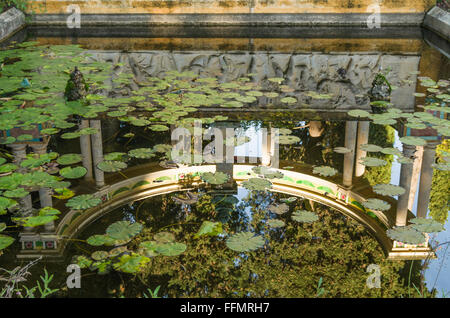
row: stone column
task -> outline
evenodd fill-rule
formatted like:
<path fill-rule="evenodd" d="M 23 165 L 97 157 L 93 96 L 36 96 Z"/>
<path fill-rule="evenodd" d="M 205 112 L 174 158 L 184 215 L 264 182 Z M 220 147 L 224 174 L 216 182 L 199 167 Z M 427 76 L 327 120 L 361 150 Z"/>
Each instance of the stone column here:
<path fill-rule="evenodd" d="M 50 190 L 49 188 L 40 188 L 39 191 L 40 204 L 41 208 L 52 206 L 52 199 L 51 195 Z M 47 143 L 41 144 L 43 143 L 38 143 L 40 144 L 31 144 L 31 147 L 34 153 L 41 155 L 47 153 Z M 50 231 L 54 230 L 54 223 L 53 221 L 46 224 L 45 223 L 45 227 L 46 231 Z"/>
<path fill-rule="evenodd" d="M 408 210 L 412 211 L 415 199 L 415 196 L 418 189 L 419 180 L 421 167 L 422 165 L 423 152 L 424 148 L 423 146 L 417 146 L 416 149 L 415 155 L 415 159 L 413 165 L 413 167 L 411 185 L 409 197 Z"/>
<path fill-rule="evenodd" d="M 26 152 L 27 144 L 23 144 L 19 143 L 15 144 L 14 143 L 7 146 L 12 149 L 12 153 L 14 158 L 13 162 L 18 163 L 24 159 L 26 158 Z"/>
<path fill-rule="evenodd" d="M 398 198 L 396 216 L 396 226 L 405 226 L 407 221 L 408 207 L 409 196 L 411 187 L 411 183 L 413 167 L 413 164 L 402 164 L 401 167 L 399 187 L 400 186 L 405 189 L 405 193 Z M 414 155 L 416 147 L 414 146 L 403 144 L 403 155 L 408 158 Z"/>
<path fill-rule="evenodd" d="M 360 158 L 366 157 L 366 151 L 361 150 L 361 145 L 366 144 L 368 143 L 370 122 L 368 121 L 359 121 L 358 124 L 358 130 L 356 150 L 355 176 L 360 177 L 364 174 L 365 170 L 365 166 L 360 163 L 359 164 Z"/>
<path fill-rule="evenodd" d="M 262 143 L 261 154 L 262 152 L 261 164 L 264 166 L 268 166 L 270 165 L 271 153 L 270 155 L 271 149 L 271 136 L 270 132 L 267 128 L 263 128 L 261 129 L 262 133 Z"/>
<path fill-rule="evenodd" d="M 93 179 L 92 163 L 92 159 L 91 140 L 89 135 L 83 135 L 81 136 L 80 137 L 80 146 L 82 158 L 82 161 L 83 167 L 87 169 L 87 173 L 84 177 L 84 179 L 88 181 L 92 181 Z M 82 120 L 79 126 L 81 128 L 79 129 L 88 128 L 89 126 L 89 120 Z"/>
<path fill-rule="evenodd" d="M 353 168 L 355 159 L 355 147 L 356 143 L 357 125 L 357 121 L 346 121 L 345 134 L 345 147 L 351 150 L 351 152 L 344 154 L 343 177 L 343 185 L 346 187 L 351 187 L 352 183 Z M 359 160 L 359 158 L 356 159 Z"/>
<path fill-rule="evenodd" d="M 437 142 L 429 142 L 424 146 L 423 155 L 421 169 L 420 178 L 418 198 L 417 211 L 417 217 L 426 218 L 427 214 L 431 188 L 432 184 L 433 171 L 433 167 L 431 165 L 435 162 L 435 158 Z"/>
<path fill-rule="evenodd" d="M 101 120 L 90 120 L 90 124 L 91 128 L 95 128 L 98 132 L 95 134 L 91 135 L 92 151 L 93 162 L 94 168 L 94 172 L 96 184 L 97 187 L 102 187 L 105 185 L 104 176 L 104 172 L 97 168 L 97 164 L 103 161 L 103 150 L 102 143 L 101 124 Z"/>
<path fill-rule="evenodd" d="M 268 142 L 270 146 L 269 152 L 270 154 L 270 167 L 278 169 L 279 167 L 279 128 L 270 128 L 270 139 Z"/>
<path fill-rule="evenodd" d="M 27 217 L 33 215 L 32 200 L 30 193 L 29 195 L 19 199 L 20 211 L 20 216 L 23 217 Z M 28 233 L 33 232 L 34 232 L 34 227 L 24 227 L 24 231 Z"/>

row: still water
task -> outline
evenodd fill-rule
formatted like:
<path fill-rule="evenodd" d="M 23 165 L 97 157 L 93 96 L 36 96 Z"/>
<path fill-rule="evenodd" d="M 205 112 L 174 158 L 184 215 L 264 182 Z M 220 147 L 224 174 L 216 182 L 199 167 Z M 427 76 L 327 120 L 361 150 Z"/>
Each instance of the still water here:
<path fill-rule="evenodd" d="M 394 28 L 376 34 L 354 29 L 231 29 L 226 32 L 213 28 L 192 30 L 164 29 L 142 31 L 130 30 L 84 30 L 77 34 L 55 30 L 29 29 L 16 36 L 16 42 L 3 43 L 0 58 L 4 64 L 0 79 L 2 154 L 0 185 L 5 213 L 0 220 L 6 224 L 2 234 L 15 240 L 11 244 L 4 236 L 0 267 L 11 269 L 41 255 L 45 257 L 30 269 L 29 286 L 33 286 L 45 268 L 54 275 L 51 287 L 59 289 L 53 297 L 150 297 L 153 291 L 163 297 L 448 297 L 448 198 L 448 112 L 450 68 L 446 48 L 418 28 L 405 32 Z M 81 288 L 66 288 L 67 267 L 71 263 L 82 267 Z M 436 220 L 419 231 L 410 225 L 416 216 Z M 380 286 L 369 280 L 371 263 L 381 271 Z M 193 151 L 181 161 L 173 148 Z M 406 235 L 389 232 L 397 227 L 408 230 Z M 84 95 L 84 101 L 69 101 L 79 94 Z"/>

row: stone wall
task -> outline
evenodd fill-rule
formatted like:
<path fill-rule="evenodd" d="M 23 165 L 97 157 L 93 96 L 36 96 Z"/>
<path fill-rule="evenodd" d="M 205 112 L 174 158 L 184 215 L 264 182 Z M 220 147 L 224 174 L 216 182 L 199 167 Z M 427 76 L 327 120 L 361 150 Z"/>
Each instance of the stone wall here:
<path fill-rule="evenodd" d="M 283 77 L 287 80 L 283 82 L 295 90 L 288 95 L 295 95 L 298 101 L 292 108 L 298 108 L 320 110 L 334 110 L 343 111 L 354 108 L 363 108 L 370 109 L 369 100 L 366 95 L 377 72 L 391 68 L 388 78 L 392 84 L 397 87 L 392 94 L 392 101 L 397 107 L 410 112 L 414 109 L 414 97 L 417 75 L 411 72 L 418 70 L 420 57 L 415 55 L 352 54 L 327 54 L 315 53 L 309 54 L 254 52 L 240 52 L 230 53 L 205 51 L 189 52 L 148 51 L 129 53 L 102 51 L 90 51 L 91 59 L 98 61 L 106 61 L 116 65 L 124 65 L 115 67 L 114 74 L 119 74 L 123 72 L 133 73 L 138 81 L 142 81 L 147 77 L 160 76 L 167 70 L 192 71 L 204 76 L 216 77 L 222 82 L 231 81 L 251 73 L 254 81 L 262 85 L 265 79 L 272 77 Z M 332 99 L 317 99 L 310 96 L 311 91 L 332 95 Z M 277 100 L 259 100 L 260 104 L 276 104 Z"/>
<path fill-rule="evenodd" d="M 1 14 L 0 15 L 0 41 L 10 36 L 23 27 L 25 23 L 25 18 L 24 14 L 20 11 L 14 8 L 12 8 Z"/>

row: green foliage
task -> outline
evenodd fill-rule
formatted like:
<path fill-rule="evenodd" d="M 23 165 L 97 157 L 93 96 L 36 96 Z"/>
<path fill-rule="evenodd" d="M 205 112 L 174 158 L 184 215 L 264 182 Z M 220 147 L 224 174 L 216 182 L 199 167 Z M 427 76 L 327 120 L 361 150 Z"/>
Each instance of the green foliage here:
<path fill-rule="evenodd" d="M 244 252 L 253 251 L 257 249 L 262 247 L 265 243 L 264 239 L 260 236 L 258 236 L 251 232 L 240 232 L 229 237 L 226 242 L 227 247 L 235 251 L 240 252 Z"/>
<path fill-rule="evenodd" d="M 391 175 L 391 170 L 392 166 L 393 156 L 381 153 L 374 153 L 370 156 L 384 160 L 387 164 L 383 166 L 375 167 L 366 167 L 366 171 L 364 176 L 372 186 L 382 183 L 386 184 L 390 183 Z M 374 144 L 384 148 L 392 148 L 395 138 L 395 131 L 392 127 L 388 126 L 375 125 L 371 124 L 369 130 L 369 143 Z"/>
<path fill-rule="evenodd" d="M 430 211 L 430 216 L 435 220 L 443 224 L 445 223 L 448 218 L 448 213 L 450 206 L 450 182 L 447 181 L 450 180 L 450 171 L 445 171 L 434 169 L 433 174 L 431 190 L 429 207 Z M 445 157 L 444 152 L 448 153 L 450 150 L 450 143 L 448 139 L 447 139 L 442 142 L 442 144 L 437 146 L 437 162 L 445 162 L 444 157 Z"/>

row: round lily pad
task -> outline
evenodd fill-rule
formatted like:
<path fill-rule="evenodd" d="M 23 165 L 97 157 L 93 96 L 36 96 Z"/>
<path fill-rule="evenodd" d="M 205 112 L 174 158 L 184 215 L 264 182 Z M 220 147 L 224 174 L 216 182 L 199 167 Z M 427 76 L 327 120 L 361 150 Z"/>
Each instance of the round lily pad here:
<path fill-rule="evenodd" d="M 91 208 L 96 206 L 102 203 L 102 200 L 99 198 L 97 198 L 90 194 L 86 194 L 82 195 L 79 195 L 72 198 L 66 203 L 66 206 L 76 210 L 81 210 Z"/>
<path fill-rule="evenodd" d="M 249 190 L 263 191 L 272 187 L 272 183 L 269 181 L 265 179 L 259 178 L 251 178 L 246 181 L 243 182 L 242 185 L 245 188 Z"/>
<path fill-rule="evenodd" d="M 313 212 L 305 210 L 298 210 L 293 213 L 291 217 L 295 221 L 303 223 L 312 223 L 318 220 L 319 218 L 317 214 Z"/>
<path fill-rule="evenodd" d="M 421 232 L 429 233 L 440 232 L 444 230 L 445 229 L 443 225 L 443 224 L 440 223 L 432 219 L 419 218 L 414 218 L 409 221 L 414 224 L 412 224 L 409 226 Z"/>
<path fill-rule="evenodd" d="M 378 184 L 374 186 L 373 187 L 374 192 L 381 195 L 390 196 L 397 196 L 402 195 L 405 193 L 405 189 L 399 186 L 394 185 L 390 184 Z"/>
<path fill-rule="evenodd" d="M 392 239 L 406 244 L 421 244 L 426 242 L 426 238 L 425 237 L 422 233 L 415 229 L 409 226 L 404 226 L 402 227 L 397 227 L 392 229 L 388 229 L 387 231 L 387 235 Z"/>
<path fill-rule="evenodd" d="M 226 183 L 230 178 L 231 177 L 227 174 L 219 171 L 219 172 L 212 173 L 210 172 L 206 172 L 201 175 L 202 180 L 205 182 L 212 184 L 218 185 Z"/>
<path fill-rule="evenodd" d="M 97 166 L 99 169 L 105 172 L 116 172 L 124 169 L 127 168 L 127 164 L 123 162 L 119 161 L 115 161 L 111 160 L 112 161 L 106 160 L 99 163 Z"/>
<path fill-rule="evenodd" d="M 273 228 L 278 228 L 283 227 L 285 226 L 285 222 L 281 220 L 275 219 L 269 219 L 267 222 L 268 225 Z"/>
<path fill-rule="evenodd" d="M 283 204 L 273 205 L 269 205 L 268 208 L 270 212 L 280 215 L 285 213 L 289 211 L 289 206 L 285 203 L 281 203 Z"/>
<path fill-rule="evenodd" d="M 391 205 L 388 203 L 382 200 L 373 198 L 371 198 L 362 203 L 365 208 L 376 211 L 385 211 L 390 209 Z"/>
<path fill-rule="evenodd" d="M 60 170 L 59 173 L 59 174 L 65 178 L 72 179 L 74 179 L 82 177 L 87 173 L 87 169 L 81 166 L 80 166 L 72 168 L 73 167 L 66 167 Z"/>
<path fill-rule="evenodd" d="M 118 240 L 126 240 L 131 238 L 139 234 L 143 227 L 144 226 L 140 223 L 136 222 L 135 223 L 131 223 L 128 221 L 117 221 L 109 226 L 106 231 L 107 234 L 112 238 Z"/>
<path fill-rule="evenodd" d="M 81 154 L 77 154 L 71 153 L 73 154 L 65 154 L 61 156 L 56 160 L 58 164 L 63 165 L 69 165 L 81 162 L 82 160 L 82 156 Z"/>
<path fill-rule="evenodd" d="M 318 174 L 322 176 L 333 176 L 337 174 L 338 172 L 337 170 L 331 167 L 327 166 L 319 166 L 313 168 L 313 172 L 314 174 Z"/>
<path fill-rule="evenodd" d="M 134 149 L 128 152 L 128 155 L 131 157 L 142 159 L 149 159 L 155 156 L 155 155 L 152 149 L 150 148 L 137 148 L 139 149 Z"/>
<path fill-rule="evenodd" d="M 244 252 L 253 251 L 264 246 L 265 242 L 263 237 L 258 236 L 251 232 L 242 232 L 235 234 L 228 238 L 226 242 L 227 247 L 235 251 L 240 252 Z"/>
<path fill-rule="evenodd" d="M 401 137 L 400 140 L 403 143 L 408 145 L 419 146 L 423 146 L 427 143 L 426 140 L 423 139 L 419 137 L 409 136 L 404 136 L 406 137 Z"/>

